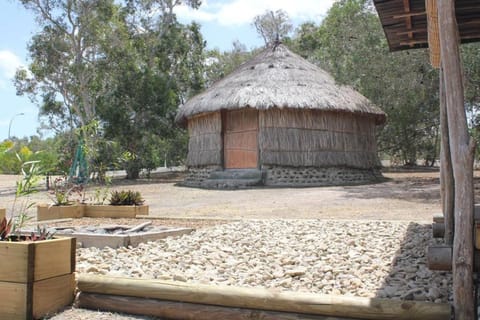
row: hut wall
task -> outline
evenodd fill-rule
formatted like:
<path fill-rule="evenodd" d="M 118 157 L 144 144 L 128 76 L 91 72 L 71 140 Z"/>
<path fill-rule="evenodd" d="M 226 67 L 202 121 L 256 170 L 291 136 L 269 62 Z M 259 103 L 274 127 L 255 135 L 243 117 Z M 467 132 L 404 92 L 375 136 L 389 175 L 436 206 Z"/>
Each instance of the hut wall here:
<path fill-rule="evenodd" d="M 315 110 L 272 109 L 265 111 L 261 111 L 259 119 L 260 124 L 259 143 L 262 169 L 265 173 L 265 184 L 277 186 L 310 186 L 360 184 L 380 180 L 382 175 L 378 169 L 380 163 L 376 154 L 375 123 L 375 118 L 345 113 L 324 112 Z"/>
<path fill-rule="evenodd" d="M 201 186 L 204 180 L 208 179 L 212 171 L 221 170 L 222 166 L 222 154 L 223 150 L 222 141 L 222 118 L 220 112 L 212 113 L 193 117 L 188 120 L 189 143 L 187 160 L 188 172 L 183 184 L 189 186 Z"/>
<path fill-rule="evenodd" d="M 222 141 L 222 118 L 220 112 L 207 114 L 194 117 L 188 120 L 189 143 L 188 147 L 187 166 L 191 167 L 220 166 L 222 165 L 222 154 L 223 150 Z"/>
<path fill-rule="evenodd" d="M 373 117 L 362 116 L 346 113 L 324 112 L 315 110 L 271 109 L 260 112 L 260 122 L 259 145 L 261 161 L 262 165 L 277 166 L 310 167 L 345 167 L 367 169 L 378 167 L 379 163 L 376 151 L 375 126 L 375 121 Z"/>

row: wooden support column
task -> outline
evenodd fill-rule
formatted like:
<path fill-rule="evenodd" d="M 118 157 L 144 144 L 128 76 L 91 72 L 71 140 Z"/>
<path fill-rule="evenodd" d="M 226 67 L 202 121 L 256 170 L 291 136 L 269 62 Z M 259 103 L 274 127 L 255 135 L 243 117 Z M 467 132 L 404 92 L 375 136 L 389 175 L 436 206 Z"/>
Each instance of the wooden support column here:
<path fill-rule="evenodd" d="M 455 201 L 454 205 L 455 217 L 454 237 L 452 266 L 453 276 L 454 311 L 456 320 L 473 320 L 475 313 L 474 307 L 473 272 L 473 212 L 474 208 L 473 185 L 473 156 L 475 144 L 469 137 L 464 102 L 463 80 L 459 49 L 459 36 L 455 13 L 455 0 L 442 0 L 437 2 L 439 22 L 442 64 L 444 77 L 450 144 L 453 163 L 453 172 L 455 184 Z"/>
<path fill-rule="evenodd" d="M 444 236 L 445 244 L 449 245 L 453 245 L 454 233 L 454 181 L 449 136 L 449 132 L 447 114 L 447 109 L 445 91 L 443 68 L 440 68 L 440 114 L 441 136 L 440 168 L 441 195 L 442 197 L 442 210 L 444 217 L 444 223 L 445 229 Z"/>

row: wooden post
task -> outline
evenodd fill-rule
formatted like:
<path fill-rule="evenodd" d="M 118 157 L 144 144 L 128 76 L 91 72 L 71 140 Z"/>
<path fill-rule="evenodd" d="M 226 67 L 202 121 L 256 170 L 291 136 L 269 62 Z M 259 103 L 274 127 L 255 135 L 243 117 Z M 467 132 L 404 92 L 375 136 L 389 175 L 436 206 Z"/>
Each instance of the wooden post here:
<path fill-rule="evenodd" d="M 467 123 L 464 105 L 464 98 L 463 79 L 460 59 L 458 26 L 456 21 L 454 0 L 437 0 L 439 22 L 441 54 L 445 88 L 450 145 L 452 157 L 455 188 L 455 201 L 454 205 L 455 217 L 453 252 L 453 281 L 454 311 L 456 320 L 473 320 L 475 313 L 473 282 L 473 212 L 474 208 L 473 185 L 473 155 L 475 146 L 468 133 Z"/>
<path fill-rule="evenodd" d="M 440 168 L 440 178 L 442 202 L 442 210 L 444 217 L 445 231 L 443 236 L 446 244 L 449 245 L 453 245 L 454 231 L 454 181 L 449 136 L 447 109 L 443 68 L 440 68 L 439 72 L 440 76 L 440 114 L 441 136 Z"/>

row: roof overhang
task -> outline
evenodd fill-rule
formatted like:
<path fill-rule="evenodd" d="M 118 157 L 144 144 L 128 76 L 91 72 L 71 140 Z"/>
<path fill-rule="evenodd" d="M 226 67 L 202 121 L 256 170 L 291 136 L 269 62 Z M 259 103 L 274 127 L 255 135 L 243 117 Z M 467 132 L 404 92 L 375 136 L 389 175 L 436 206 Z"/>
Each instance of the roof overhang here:
<path fill-rule="evenodd" d="M 427 17 L 425 0 L 373 0 L 379 16 L 391 51 L 395 51 L 428 47 L 428 34 Z M 480 41 L 480 0 L 455 0 L 457 22 L 459 27 L 460 36 L 462 43 Z"/>

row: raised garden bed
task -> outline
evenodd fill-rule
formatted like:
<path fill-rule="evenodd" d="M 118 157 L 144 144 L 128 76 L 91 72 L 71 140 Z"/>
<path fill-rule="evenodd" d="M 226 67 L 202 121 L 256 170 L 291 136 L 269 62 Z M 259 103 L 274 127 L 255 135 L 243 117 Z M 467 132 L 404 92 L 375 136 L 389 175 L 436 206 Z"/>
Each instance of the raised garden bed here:
<path fill-rule="evenodd" d="M 83 204 L 64 206 L 58 206 L 43 204 L 37 205 L 37 221 L 52 220 L 70 218 L 80 218 L 84 217 L 101 218 L 134 218 L 138 215 L 148 215 L 149 211 L 149 205 L 131 206 L 125 206 L 121 205 L 117 206 L 111 205 L 97 205 Z"/>
<path fill-rule="evenodd" d="M 70 218 L 79 218 L 83 217 L 84 211 L 83 205 L 56 206 L 52 205 L 44 204 L 38 204 L 37 207 L 37 221 Z"/>
<path fill-rule="evenodd" d="M 138 215 L 148 215 L 149 211 L 148 205 L 134 206 L 100 205 L 84 205 L 83 217 L 102 218 L 134 218 Z"/>
<path fill-rule="evenodd" d="M 110 225 L 75 227 L 71 226 L 55 227 L 56 234 L 68 235 L 77 238 L 78 245 L 81 247 L 95 247 L 100 248 L 107 247 L 115 248 L 131 246 L 135 247 L 142 243 L 156 240 L 172 236 L 179 236 L 193 232 L 192 228 L 158 226 L 154 227 L 150 221 L 134 226 Z"/>
<path fill-rule="evenodd" d="M 75 268 L 75 258 L 76 242 L 74 238 L 58 238 L 50 240 L 45 240 L 33 242 L 27 241 L 16 242 L 12 241 L 0 241 L 0 255 L 1 259 L 0 278 L 0 319 L 26 319 L 39 318 L 57 311 L 67 305 L 71 304 L 74 298 L 75 280 L 74 274 Z"/>

